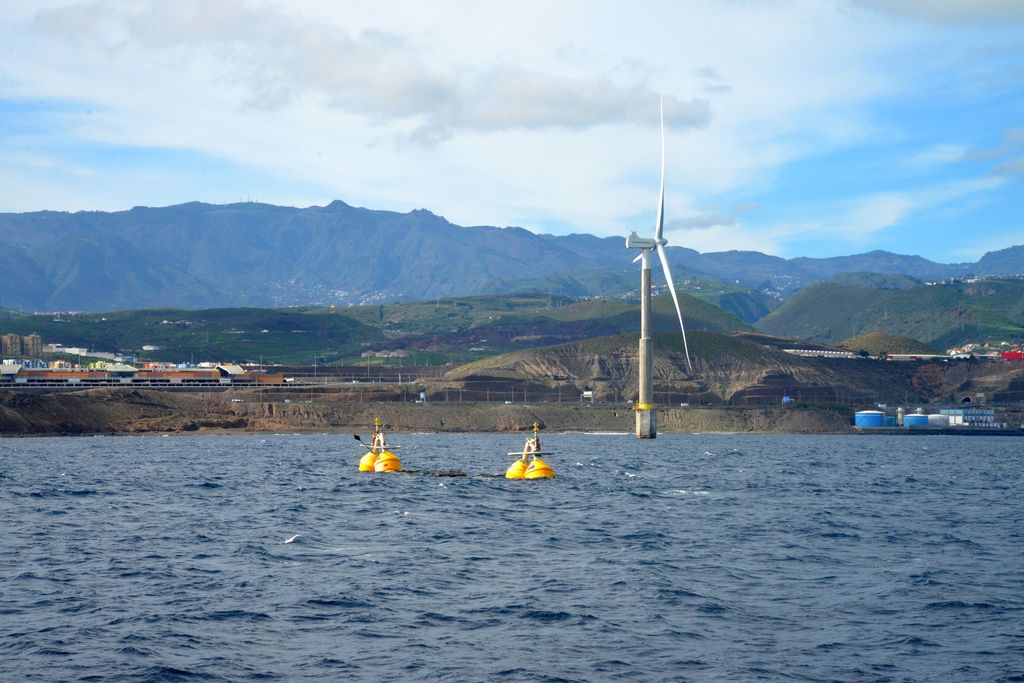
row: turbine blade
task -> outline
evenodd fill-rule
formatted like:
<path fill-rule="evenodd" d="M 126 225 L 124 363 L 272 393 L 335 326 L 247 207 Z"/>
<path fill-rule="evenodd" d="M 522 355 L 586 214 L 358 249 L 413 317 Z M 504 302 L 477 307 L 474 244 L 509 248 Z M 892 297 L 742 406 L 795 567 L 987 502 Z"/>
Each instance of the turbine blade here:
<path fill-rule="evenodd" d="M 643 258 L 643 253 L 640 253 L 634 258 L 632 262 L 635 263 L 639 261 Z"/>
<path fill-rule="evenodd" d="M 663 96 L 661 101 L 660 118 L 661 140 L 661 175 L 658 211 L 656 220 L 655 239 L 660 242 L 662 237 L 664 218 L 665 158 L 665 138 L 664 127 Z"/>
<path fill-rule="evenodd" d="M 666 253 L 663 245 L 659 243 L 656 249 L 664 271 L 665 276 L 676 310 L 680 326 L 684 344 L 684 350 L 688 367 L 691 373 L 693 373 L 693 368 L 688 349 L 688 345 L 680 305 L 671 274 Z"/>

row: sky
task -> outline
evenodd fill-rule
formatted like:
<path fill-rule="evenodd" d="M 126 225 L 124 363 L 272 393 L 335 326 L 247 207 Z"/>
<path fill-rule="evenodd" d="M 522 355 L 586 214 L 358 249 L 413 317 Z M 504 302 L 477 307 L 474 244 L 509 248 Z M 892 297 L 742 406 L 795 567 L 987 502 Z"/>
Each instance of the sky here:
<path fill-rule="evenodd" d="M 423 207 L 459 225 L 520 226 L 539 233 L 653 234 L 660 170 L 659 102 L 665 102 L 666 239 L 701 252 L 752 249 L 784 257 L 844 255 L 882 249 L 948 262 L 972 261 L 991 250 L 1024 243 L 1024 6 L 1020 0 L 621 0 L 413 1 L 362 0 L 6 0 L 0 16 L 0 212 L 108 210 L 184 203 L 254 201 L 301 207 L 333 202 L 404 212 Z"/>

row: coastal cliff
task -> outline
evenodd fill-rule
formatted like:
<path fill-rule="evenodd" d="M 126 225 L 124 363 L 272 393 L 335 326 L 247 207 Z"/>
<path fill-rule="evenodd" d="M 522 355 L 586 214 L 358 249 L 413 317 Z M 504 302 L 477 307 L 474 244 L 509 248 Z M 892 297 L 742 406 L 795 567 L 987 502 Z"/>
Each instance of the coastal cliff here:
<path fill-rule="evenodd" d="M 365 430 L 379 416 L 391 429 L 401 431 L 431 431 L 478 432 L 527 430 L 536 420 L 547 429 L 561 431 L 632 431 L 633 413 L 627 406 L 581 406 L 573 404 L 543 403 L 538 404 L 357 402 L 346 400 L 319 400 L 315 402 L 260 402 L 247 399 L 234 403 L 228 394 L 175 393 L 126 389 L 100 389 L 77 392 L 35 394 L 17 391 L 0 391 L 0 436 L 216 432 L 345 431 Z M 848 414 L 828 409 L 765 407 L 701 407 L 667 407 L 659 410 L 659 429 L 663 432 L 709 432 L 844 433 L 850 430 Z"/>

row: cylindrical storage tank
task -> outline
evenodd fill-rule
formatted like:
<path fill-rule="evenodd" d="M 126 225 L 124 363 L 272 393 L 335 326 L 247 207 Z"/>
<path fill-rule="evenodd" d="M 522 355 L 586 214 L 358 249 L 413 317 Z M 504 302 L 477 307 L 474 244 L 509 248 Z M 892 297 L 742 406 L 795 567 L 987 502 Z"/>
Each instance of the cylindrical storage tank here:
<path fill-rule="evenodd" d="M 944 428 L 949 426 L 949 419 L 948 415 L 934 414 L 928 416 L 928 426 L 934 428 Z"/>
<path fill-rule="evenodd" d="M 923 414 L 908 414 L 904 416 L 903 426 L 907 428 L 918 427 L 928 427 L 928 416 Z"/>
<path fill-rule="evenodd" d="M 897 420 L 896 416 L 885 416 L 884 421 L 884 426 L 888 428 L 897 426 Z"/>
<path fill-rule="evenodd" d="M 867 410 L 865 411 L 859 411 L 855 413 L 855 427 L 884 427 L 884 413 L 877 411 Z"/>

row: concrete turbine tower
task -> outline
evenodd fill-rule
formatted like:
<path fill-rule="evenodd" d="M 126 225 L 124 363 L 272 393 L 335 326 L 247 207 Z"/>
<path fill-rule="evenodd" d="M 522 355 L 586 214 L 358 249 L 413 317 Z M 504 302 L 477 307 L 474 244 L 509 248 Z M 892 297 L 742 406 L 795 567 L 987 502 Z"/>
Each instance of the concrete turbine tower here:
<path fill-rule="evenodd" d="M 634 261 L 641 260 L 641 332 L 639 344 L 639 398 L 634 406 L 636 417 L 636 438 L 655 438 L 657 433 L 656 412 L 653 402 L 653 387 L 652 383 L 653 353 L 650 332 L 651 280 L 650 251 L 657 251 L 676 310 L 682 334 L 687 364 L 691 374 L 693 369 L 689 354 L 681 311 L 664 248 L 667 242 L 662 236 L 664 220 L 665 156 L 663 100 L 661 106 L 661 178 L 659 200 L 654 238 L 640 238 L 634 230 L 626 239 L 626 247 L 640 249 L 641 253 Z"/>

